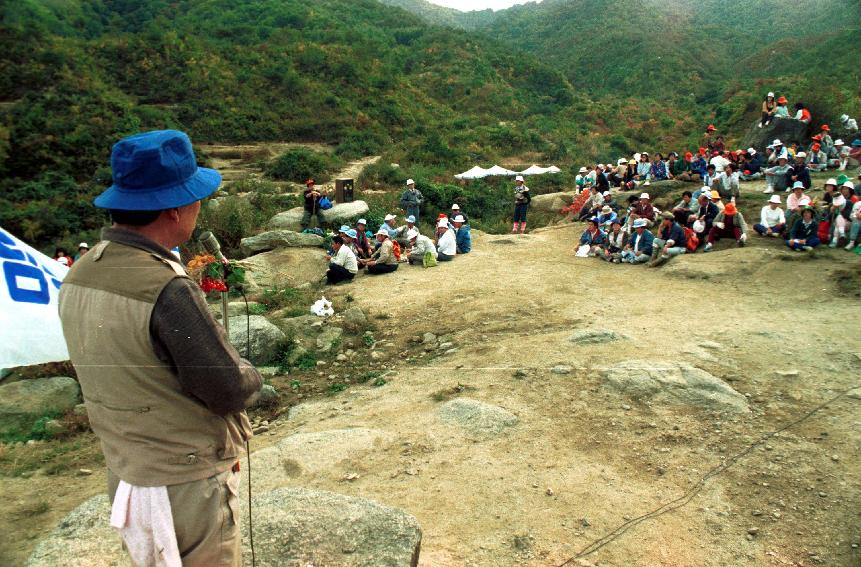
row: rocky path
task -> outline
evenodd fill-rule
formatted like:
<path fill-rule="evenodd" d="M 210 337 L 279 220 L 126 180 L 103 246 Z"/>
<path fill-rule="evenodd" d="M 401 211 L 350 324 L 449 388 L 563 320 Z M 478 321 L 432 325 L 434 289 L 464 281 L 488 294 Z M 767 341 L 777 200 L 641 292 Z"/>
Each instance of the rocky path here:
<path fill-rule="evenodd" d="M 282 522 L 282 534 L 293 533 L 277 510 L 289 498 L 308 498 L 307 493 L 270 493 L 274 490 L 308 490 L 367 499 L 416 519 L 422 530 L 420 566 L 556 566 L 620 525 L 685 494 L 707 472 L 767 433 L 858 382 L 861 348 L 835 319 L 861 315 L 858 299 L 841 293 L 837 275 L 861 269 L 859 256 L 826 249 L 813 256 L 786 253 L 776 241 L 677 258 L 661 269 L 613 265 L 572 256 L 579 225 L 515 236 L 476 236 L 475 252 L 433 269 L 405 266 L 389 276 L 363 276 L 331 293 L 350 296 L 378 322 L 376 355 L 385 385 L 352 388 L 326 399 L 298 405 L 254 441 L 255 523 L 264 535 L 275 520 Z M 762 444 L 729 470 L 707 482 L 686 506 L 638 525 L 572 565 L 661 566 L 858 565 L 861 498 L 861 393 L 858 389 L 801 424 Z M 86 566 L 113 565 L 122 555 L 110 532 L 93 525 L 94 511 L 72 538 L 60 529 L 40 545 L 32 565 L 69 565 L 68 556 L 87 557 Z M 412 542 L 408 520 L 386 523 L 387 542 Z M 296 564 L 279 558 L 277 546 L 258 544 L 259 565 Z M 339 551 L 341 559 L 314 565 L 349 564 L 362 549 L 350 544 Z M 50 549 L 57 550 L 64 563 L 52 563 Z"/>

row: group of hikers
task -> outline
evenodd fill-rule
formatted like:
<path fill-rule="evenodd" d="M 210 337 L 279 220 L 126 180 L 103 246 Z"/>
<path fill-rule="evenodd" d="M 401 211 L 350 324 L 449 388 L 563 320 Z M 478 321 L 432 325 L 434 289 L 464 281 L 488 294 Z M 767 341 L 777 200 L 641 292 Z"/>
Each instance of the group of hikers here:
<path fill-rule="evenodd" d="M 368 274 L 375 275 L 395 272 L 402 263 L 427 267 L 437 266 L 437 262 L 452 261 L 456 255 L 469 253 L 472 248 L 471 230 L 467 218 L 458 204 L 453 204 L 449 213 L 440 213 L 434 222 L 435 232 L 433 239 L 421 233 L 418 225 L 423 197 L 412 179 L 408 179 L 400 203 L 406 214 L 403 225 L 398 225 L 396 214 L 387 214 L 376 232 L 369 230 L 368 222 L 365 218 L 358 219 L 354 227 L 342 225 L 332 239 L 331 247 L 326 257 L 329 264 L 325 277 L 327 283 L 334 284 L 352 280 L 363 268 Z M 318 206 L 323 193 L 317 190 L 313 179 L 306 181 L 303 227 L 307 229 L 311 216 Z"/>

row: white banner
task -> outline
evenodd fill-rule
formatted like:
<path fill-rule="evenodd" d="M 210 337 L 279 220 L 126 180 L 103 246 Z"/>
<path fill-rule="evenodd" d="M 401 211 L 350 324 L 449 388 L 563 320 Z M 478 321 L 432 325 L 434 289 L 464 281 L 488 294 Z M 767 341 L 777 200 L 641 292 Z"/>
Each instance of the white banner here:
<path fill-rule="evenodd" d="M 0 227 L 0 368 L 7 368 L 67 360 L 69 356 L 62 330 L 58 312 L 58 296 L 60 284 L 68 271 L 67 267 L 35 250 Z"/>

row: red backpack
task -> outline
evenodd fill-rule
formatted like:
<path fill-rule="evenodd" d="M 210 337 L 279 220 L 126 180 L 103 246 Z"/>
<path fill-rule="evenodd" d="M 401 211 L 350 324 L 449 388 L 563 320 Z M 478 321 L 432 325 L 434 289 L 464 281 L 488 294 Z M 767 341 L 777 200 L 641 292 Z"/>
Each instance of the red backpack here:
<path fill-rule="evenodd" d="M 393 251 L 394 255 L 396 259 L 396 260 L 400 261 L 401 257 L 401 249 L 400 245 L 397 241 L 393 240 L 392 239 Z"/>
<path fill-rule="evenodd" d="M 692 229 L 687 227 L 682 227 L 686 238 L 686 249 L 691 252 L 695 252 L 698 247 L 699 243 L 699 239 L 696 233 Z"/>

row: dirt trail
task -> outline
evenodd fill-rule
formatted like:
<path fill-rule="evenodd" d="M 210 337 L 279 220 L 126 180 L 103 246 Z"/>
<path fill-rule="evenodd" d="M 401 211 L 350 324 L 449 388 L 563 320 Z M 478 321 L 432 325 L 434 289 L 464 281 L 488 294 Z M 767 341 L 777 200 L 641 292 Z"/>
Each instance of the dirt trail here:
<path fill-rule="evenodd" d="M 369 452 L 352 455 L 323 470 L 276 482 L 368 497 L 414 513 L 424 530 L 421 566 L 555 566 L 622 523 L 680 496 L 710 469 L 758 438 L 861 380 L 861 345 L 849 330 L 861 315 L 859 299 L 840 290 L 838 278 L 861 271 L 861 257 L 838 250 L 820 250 L 814 255 L 789 253 L 778 241 L 757 238 L 744 250 L 720 243 L 714 252 L 678 257 L 658 270 L 572 257 L 582 225 L 539 230 L 524 236 L 475 235 L 474 252 L 432 269 L 402 265 L 394 275 L 360 276 L 354 283 L 329 290 L 336 297 L 350 294 L 359 306 L 378 317 L 376 333 L 393 373 L 383 387 L 359 387 L 297 407 L 292 416 L 272 426 L 276 434 L 254 438 L 253 450 L 295 433 L 361 427 L 384 431 L 392 437 Z M 631 567 L 680 566 L 852 566 L 861 563 L 861 497 L 861 394 L 837 401 L 807 421 L 774 438 L 704 486 L 687 506 L 639 525 L 576 565 Z M 597 369 L 631 359 L 687 362 L 722 378 L 749 400 L 751 413 L 725 415 L 697 408 L 633 400 L 609 390 Z M 442 400 L 463 396 L 498 406 L 516 415 L 519 422 L 499 436 L 481 439 L 439 419 Z M 102 489 L 102 478 L 87 477 L 53 502 L 51 520 Z M 451 336 L 456 351 L 427 359 L 414 339 L 426 332 Z M 611 330 L 627 338 L 606 344 L 576 345 L 568 340 L 573 332 L 585 329 Z M 33 497 L 35 480 L 9 483 L 15 503 Z M 39 534 L 31 533 L 4 557 L 23 559 Z M 43 491 L 65 482 L 63 478 L 41 478 Z M 2 520 L 2 529 L 22 534 L 12 521 Z M 570 375 L 550 372 L 556 365 L 571 366 Z M 268 482 L 266 472 L 258 472 L 261 491 Z"/>

